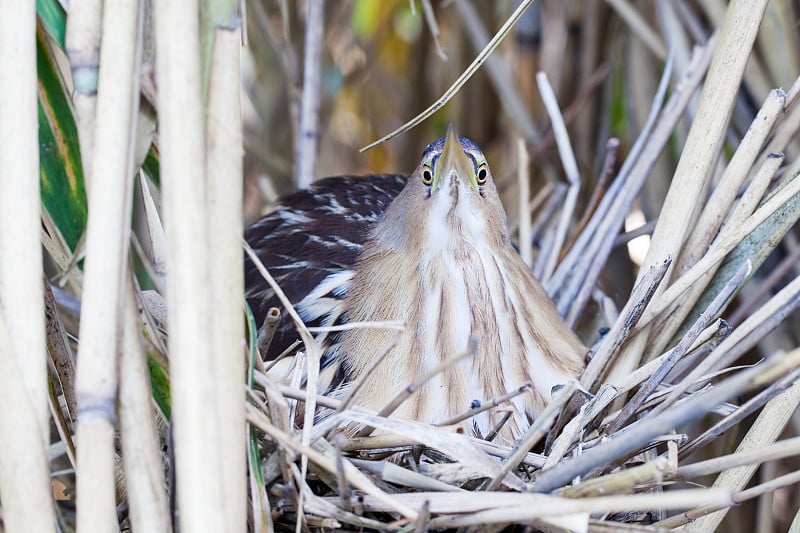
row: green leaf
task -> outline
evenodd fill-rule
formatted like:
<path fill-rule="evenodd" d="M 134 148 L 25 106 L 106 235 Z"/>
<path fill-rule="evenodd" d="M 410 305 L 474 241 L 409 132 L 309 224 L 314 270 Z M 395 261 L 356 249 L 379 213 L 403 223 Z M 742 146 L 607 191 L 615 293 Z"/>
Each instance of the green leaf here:
<path fill-rule="evenodd" d="M 148 354 L 147 360 L 151 384 L 151 392 L 153 399 L 167 421 L 171 420 L 171 395 L 169 379 L 166 372 L 158 363 L 155 359 Z"/>
<path fill-rule="evenodd" d="M 85 228 L 87 217 L 87 203 L 77 130 L 69 101 L 51 55 L 44 35 L 40 29 L 37 33 L 37 61 L 39 96 L 39 134 L 41 191 L 42 202 L 69 246 L 73 251 Z"/>
<path fill-rule="evenodd" d="M 142 169 L 156 186 L 160 187 L 160 165 L 157 151 L 152 145 L 143 163 Z"/>
<path fill-rule="evenodd" d="M 36 0 L 36 8 L 39 19 L 47 32 L 58 44 L 63 51 L 65 47 L 66 19 L 66 15 L 62 7 L 57 0 Z"/>

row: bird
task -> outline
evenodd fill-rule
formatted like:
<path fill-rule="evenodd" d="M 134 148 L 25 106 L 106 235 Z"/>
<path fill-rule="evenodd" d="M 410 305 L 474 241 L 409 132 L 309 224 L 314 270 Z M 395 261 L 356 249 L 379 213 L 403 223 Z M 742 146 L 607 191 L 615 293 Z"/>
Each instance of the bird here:
<path fill-rule="evenodd" d="M 490 409 L 455 424 L 453 429 L 481 439 L 491 434 L 497 442 L 512 443 L 522 435 L 551 399 L 554 388 L 578 378 L 588 351 L 558 313 L 541 284 L 511 243 L 504 210 L 487 161 L 479 146 L 449 127 L 446 136 L 429 144 L 410 177 L 392 175 L 328 177 L 282 199 L 275 210 L 249 227 L 244 237 L 308 325 L 326 326 L 379 321 L 400 321 L 404 326 L 400 334 L 387 328 L 358 327 L 320 336 L 322 351 L 320 378 L 321 392 L 341 399 L 358 383 L 352 406 L 379 412 L 413 382 L 416 388 L 391 415 L 436 425 L 515 390 L 523 390 L 503 405 L 505 411 Z M 246 297 L 258 321 L 270 307 L 281 305 L 250 259 L 246 261 Z M 285 350 L 298 335 L 289 320 L 284 321 L 275 336 L 268 357 Z"/>

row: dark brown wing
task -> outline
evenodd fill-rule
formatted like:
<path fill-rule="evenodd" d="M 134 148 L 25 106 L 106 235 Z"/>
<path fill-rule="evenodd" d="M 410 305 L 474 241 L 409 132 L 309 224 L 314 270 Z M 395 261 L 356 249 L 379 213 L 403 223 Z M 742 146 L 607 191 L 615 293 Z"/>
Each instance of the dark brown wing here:
<path fill-rule="evenodd" d="M 408 177 L 396 175 L 372 175 L 364 177 L 340 176 L 322 179 L 307 189 L 298 191 L 282 198 L 275 210 L 246 228 L 245 238 L 295 307 L 308 326 L 335 324 L 341 313 L 341 301 L 345 296 L 352 271 L 370 229 L 405 185 Z M 283 308 L 274 293 L 246 255 L 245 260 L 246 297 L 260 327 L 270 306 Z M 287 313 L 282 311 L 281 323 L 269 349 L 268 359 L 278 355 L 299 337 Z"/>

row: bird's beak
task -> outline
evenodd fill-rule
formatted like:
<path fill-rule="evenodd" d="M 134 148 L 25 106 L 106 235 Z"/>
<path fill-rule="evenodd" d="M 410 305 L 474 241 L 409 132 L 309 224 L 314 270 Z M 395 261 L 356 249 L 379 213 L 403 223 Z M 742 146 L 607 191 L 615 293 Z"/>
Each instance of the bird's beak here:
<path fill-rule="evenodd" d="M 438 188 L 442 182 L 441 179 L 446 179 L 451 173 L 455 173 L 460 179 L 465 180 L 476 190 L 478 190 L 477 183 L 474 174 L 471 161 L 463 149 L 458 136 L 453 126 L 451 124 L 448 129 L 442 153 L 439 162 L 436 166 L 434 176 L 434 188 Z"/>

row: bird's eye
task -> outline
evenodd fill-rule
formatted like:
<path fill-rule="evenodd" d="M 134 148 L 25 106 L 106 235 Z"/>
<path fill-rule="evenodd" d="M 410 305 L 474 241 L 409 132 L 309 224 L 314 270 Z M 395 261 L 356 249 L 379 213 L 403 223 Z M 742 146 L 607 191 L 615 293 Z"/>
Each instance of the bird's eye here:
<path fill-rule="evenodd" d="M 485 184 L 488 178 L 488 171 L 485 165 L 481 165 L 477 173 L 476 177 L 477 185 L 481 185 Z"/>
<path fill-rule="evenodd" d="M 433 175 L 430 168 L 426 166 L 423 168 L 422 175 L 422 181 L 425 185 L 429 186 L 432 185 L 433 181 Z"/>

